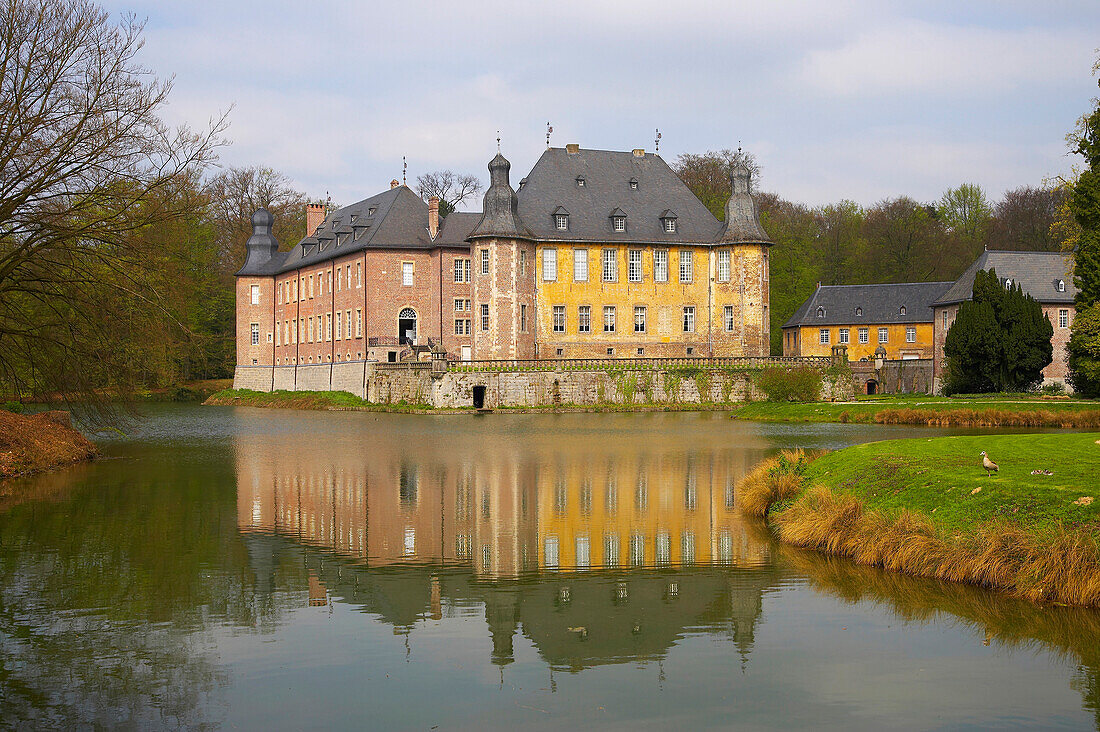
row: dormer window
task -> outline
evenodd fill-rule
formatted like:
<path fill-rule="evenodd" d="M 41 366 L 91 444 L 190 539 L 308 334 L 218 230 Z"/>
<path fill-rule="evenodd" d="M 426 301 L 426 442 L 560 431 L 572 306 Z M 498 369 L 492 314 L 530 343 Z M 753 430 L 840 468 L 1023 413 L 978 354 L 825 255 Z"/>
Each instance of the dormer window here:
<path fill-rule="evenodd" d="M 356 227 L 355 229 L 354 240 L 357 241 L 362 237 L 366 230 L 366 227 Z"/>
<path fill-rule="evenodd" d="M 368 216 L 372 216 L 374 215 L 376 211 L 376 207 L 373 207 L 373 206 L 368 208 L 367 214 Z"/>
<path fill-rule="evenodd" d="M 359 217 L 358 214 L 354 213 L 350 215 L 350 223 L 353 224 L 357 221 Z"/>
<path fill-rule="evenodd" d="M 676 233 L 676 219 L 664 219 L 664 228 L 665 232 L 670 233 Z"/>
<path fill-rule="evenodd" d="M 1011 289 L 1013 282 L 1011 278 L 1006 278 L 1004 282 L 1004 285 L 1006 289 Z"/>
<path fill-rule="evenodd" d="M 1060 279 L 1056 283 L 1056 288 L 1057 292 L 1065 292 L 1066 290 L 1065 281 Z"/>
<path fill-rule="evenodd" d="M 613 231 L 618 232 L 626 232 L 626 213 L 617 207 L 610 214 Z"/>
<path fill-rule="evenodd" d="M 822 306 L 817 309 L 817 317 L 822 318 L 825 316 L 825 310 Z"/>
<path fill-rule="evenodd" d="M 857 307 L 855 313 L 857 317 L 862 317 L 863 313 L 862 309 L 861 307 Z"/>
<path fill-rule="evenodd" d="M 568 230 L 568 215 L 564 214 L 555 214 L 555 220 L 556 228 L 559 230 Z"/>
<path fill-rule="evenodd" d="M 348 233 L 337 234 L 337 247 L 338 247 L 345 243 L 348 237 Z"/>
<path fill-rule="evenodd" d="M 637 190 L 638 188 L 638 181 L 636 178 L 632 178 L 629 182 L 629 186 L 630 190 Z"/>
<path fill-rule="evenodd" d="M 579 189 L 585 187 L 586 181 L 583 176 L 577 176 L 575 180 L 576 180 L 576 184 Z"/>
<path fill-rule="evenodd" d="M 664 232 L 669 233 L 675 233 L 677 230 L 677 217 L 675 213 L 667 209 L 661 214 L 660 218 Z"/>
<path fill-rule="evenodd" d="M 907 311 L 905 306 L 904 305 L 900 307 L 899 312 L 900 316 L 905 316 Z"/>

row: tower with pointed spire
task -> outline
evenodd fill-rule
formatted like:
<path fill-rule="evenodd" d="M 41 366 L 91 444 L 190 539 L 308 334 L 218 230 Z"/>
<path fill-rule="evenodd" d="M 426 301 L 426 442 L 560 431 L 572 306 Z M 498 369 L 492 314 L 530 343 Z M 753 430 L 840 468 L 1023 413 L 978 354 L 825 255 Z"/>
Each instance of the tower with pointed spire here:
<path fill-rule="evenodd" d="M 536 296 L 534 236 L 523 223 L 518 212 L 518 197 L 509 180 L 510 163 L 499 151 L 489 164 L 490 184 L 484 196 L 482 215 L 468 237 L 471 247 L 473 269 L 472 288 L 473 316 L 473 358 L 478 359 L 527 359 L 536 357 Z"/>

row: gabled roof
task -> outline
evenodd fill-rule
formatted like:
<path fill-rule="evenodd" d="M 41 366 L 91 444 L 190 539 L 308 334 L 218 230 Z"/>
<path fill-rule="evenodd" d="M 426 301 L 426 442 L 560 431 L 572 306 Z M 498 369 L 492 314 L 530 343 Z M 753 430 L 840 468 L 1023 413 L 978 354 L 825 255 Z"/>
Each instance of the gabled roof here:
<path fill-rule="evenodd" d="M 941 305 L 953 304 L 968 300 L 972 297 L 974 279 L 977 271 L 994 269 L 1001 280 L 1008 278 L 1020 285 L 1023 291 L 1042 303 L 1072 303 L 1077 293 L 1068 270 L 1067 255 L 1058 252 L 996 251 L 984 251 L 934 304 Z M 1060 280 L 1065 283 L 1065 292 L 1058 292 L 1056 283 Z"/>
<path fill-rule="evenodd" d="M 900 283 L 860 285 L 821 286 L 806 300 L 782 327 L 808 326 L 900 324 L 933 322 L 932 304 L 951 286 L 952 282 L 927 282 L 923 283 Z M 857 316 L 857 309 L 863 312 Z M 905 307 L 905 315 L 900 311 Z M 818 316 L 819 309 L 824 312 Z"/>
<path fill-rule="evenodd" d="M 456 211 L 449 214 L 442 222 L 440 231 L 434 242 L 436 246 L 454 246 L 469 250 L 470 245 L 466 240 L 481 217 L 481 212 L 460 212 Z"/>
<path fill-rule="evenodd" d="M 687 187 L 660 156 L 650 153 L 639 155 L 629 152 L 582 149 L 573 154 L 562 148 L 550 148 L 543 153 L 517 192 L 520 218 L 539 240 L 569 241 L 714 244 L 723 226 Z M 610 225 L 608 211 L 619 208 L 631 223 L 626 232 L 615 232 Z M 666 232 L 660 218 L 668 208 L 678 212 L 676 233 Z M 566 209 L 570 217 L 569 228 L 566 232 L 556 228 L 553 215 L 560 208 Z M 586 183 L 582 188 L 576 185 L 577 176 L 584 176 Z M 631 179 L 638 179 L 638 189 L 630 189 Z"/>

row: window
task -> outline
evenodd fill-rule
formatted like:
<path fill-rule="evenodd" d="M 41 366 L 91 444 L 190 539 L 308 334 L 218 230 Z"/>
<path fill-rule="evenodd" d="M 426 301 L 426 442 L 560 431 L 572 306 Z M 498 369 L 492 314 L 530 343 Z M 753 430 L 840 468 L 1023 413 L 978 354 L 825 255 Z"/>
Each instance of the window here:
<path fill-rule="evenodd" d="M 1010 278 L 1006 278 L 1004 281 L 1004 285 L 1006 289 L 1010 289 L 1012 288 L 1013 280 Z"/>
<path fill-rule="evenodd" d="M 1065 284 L 1064 280 L 1058 280 L 1056 284 L 1056 288 L 1057 292 L 1065 292 L 1066 290 Z"/>
<path fill-rule="evenodd" d="M 899 311 L 899 315 L 904 316 L 906 315 L 907 311 L 905 306 L 904 305 L 900 307 Z"/>
<path fill-rule="evenodd" d="M 260 304 L 260 285 L 251 285 L 251 304 L 256 305 Z"/>
<path fill-rule="evenodd" d="M 544 542 L 544 564 L 547 569 L 557 569 L 559 564 L 559 542 L 557 536 L 548 536 Z"/>
<path fill-rule="evenodd" d="M 465 319 L 457 319 L 454 321 L 455 327 L 454 333 L 457 335 L 470 335 L 470 321 Z"/>
<path fill-rule="evenodd" d="M 631 566 L 644 566 L 644 537 L 640 534 L 633 534 L 630 538 L 629 548 L 630 552 L 630 562 Z"/>
<path fill-rule="evenodd" d="M 602 257 L 602 278 L 604 282 L 617 282 L 617 252 L 613 249 L 603 249 L 601 253 Z"/>
<path fill-rule="evenodd" d="M 590 565 L 590 540 L 588 536 L 577 536 L 575 540 L 576 548 L 576 560 L 575 564 L 578 569 L 587 569 Z"/>
<path fill-rule="evenodd" d="M 860 344 L 867 344 L 869 341 L 869 329 L 865 327 L 860 327 L 858 330 L 858 340 Z"/>
<path fill-rule="evenodd" d="M 465 310 L 465 306 L 466 300 L 462 299 L 454 299 L 454 310 L 457 312 L 461 312 Z"/>
<path fill-rule="evenodd" d="M 362 285 L 362 262 L 356 264 L 356 287 L 361 289 Z"/>
<path fill-rule="evenodd" d="M 654 278 L 656 282 L 668 282 L 669 271 L 668 270 L 668 250 L 654 250 Z"/>
<path fill-rule="evenodd" d="M 888 329 L 883 327 L 878 329 L 878 343 L 883 344 L 888 343 Z"/>
<path fill-rule="evenodd" d="M 470 282 L 470 259 L 458 258 L 454 262 L 454 282 L 461 283 Z"/>
<path fill-rule="evenodd" d="M 527 318 L 527 304 L 521 304 L 520 309 L 520 331 L 526 333 L 528 329 Z"/>
<path fill-rule="evenodd" d="M 693 280 L 693 254 L 691 250 L 679 250 L 679 279 L 680 283 L 691 283 Z"/>
<path fill-rule="evenodd" d="M 630 250 L 628 253 L 628 280 L 631 282 L 642 282 L 642 250 Z"/>
<path fill-rule="evenodd" d="M 403 286 L 412 286 L 414 283 L 414 262 L 402 262 L 402 282 Z"/>
<path fill-rule="evenodd" d="M 525 249 L 519 251 L 519 268 L 521 276 L 525 276 L 527 267 L 527 252 Z"/>
<path fill-rule="evenodd" d="M 260 341 L 260 329 L 258 323 L 251 323 L 251 345 L 258 345 Z"/>
<path fill-rule="evenodd" d="M 906 328 L 906 343 L 916 343 L 916 328 L 911 326 Z"/>
<path fill-rule="evenodd" d="M 325 317 L 326 325 L 326 335 L 325 340 L 332 340 L 332 315 L 327 313 Z M 336 340 L 340 340 L 342 331 L 341 324 L 341 313 L 336 311 L 336 328 L 335 332 Z"/>
<path fill-rule="evenodd" d="M 857 317 L 861 317 L 863 314 L 862 308 L 861 307 L 857 307 L 855 313 Z"/>
<path fill-rule="evenodd" d="M 1059 309 L 1059 328 L 1068 328 L 1069 313 L 1069 309 Z"/>
<path fill-rule="evenodd" d="M 664 218 L 664 228 L 665 232 L 670 233 L 675 233 L 677 229 L 676 228 L 676 218 Z"/>
<path fill-rule="evenodd" d="M 564 214 L 555 214 L 555 224 L 557 229 L 563 231 L 568 229 L 568 215 Z"/>
<path fill-rule="evenodd" d="M 841 344 L 849 344 L 849 335 L 850 331 L 849 328 L 840 328 L 839 333 L 838 342 Z"/>
<path fill-rule="evenodd" d="M 587 333 L 591 332 L 591 306 L 579 306 L 578 311 L 578 333 Z"/>
<path fill-rule="evenodd" d="M 308 342 L 312 343 L 314 339 L 314 319 L 311 317 L 307 319 L 308 325 Z"/>
<path fill-rule="evenodd" d="M 646 330 L 646 306 L 634 306 L 634 333 L 644 333 Z"/>
<path fill-rule="evenodd" d="M 629 182 L 629 189 L 632 190 L 637 190 L 638 188 L 638 181 L 635 179 L 631 179 Z"/>
<path fill-rule="evenodd" d="M 314 298 L 314 281 L 313 276 L 311 273 L 308 277 L 308 298 Z"/>
<path fill-rule="evenodd" d="M 489 331 L 489 304 L 483 304 L 480 306 L 481 320 L 481 327 L 482 331 Z"/>
<path fill-rule="evenodd" d="M 828 328 L 819 329 L 819 344 L 830 344 L 830 332 Z"/>
<path fill-rule="evenodd" d="M 356 315 L 355 332 L 356 338 L 362 338 L 362 309 L 356 309 Z"/>
<path fill-rule="evenodd" d="M 573 249 L 573 256 L 574 282 L 586 282 L 588 279 L 588 249 Z"/>
<path fill-rule="evenodd" d="M 576 181 L 577 188 L 581 188 L 585 187 L 586 181 L 583 176 L 577 176 Z"/>
<path fill-rule="evenodd" d="M 543 272 L 543 281 L 550 282 L 557 280 L 557 250 L 554 248 L 545 248 L 542 250 Z"/>
<path fill-rule="evenodd" d="M 555 333 L 566 333 L 565 316 L 565 308 L 564 304 L 559 306 L 553 306 L 552 311 L 552 331 Z"/>
<path fill-rule="evenodd" d="M 683 332 L 690 333 L 695 331 L 695 306 L 685 306 L 683 309 Z"/>
<path fill-rule="evenodd" d="M 724 326 L 725 331 L 732 332 L 734 329 L 735 322 L 734 317 L 734 307 L 729 305 L 724 306 L 723 314 Z"/>
<path fill-rule="evenodd" d="M 720 250 L 718 253 L 717 277 L 719 282 L 730 282 L 730 250 Z"/>
<path fill-rule="evenodd" d="M 818 318 L 822 318 L 825 316 L 826 312 L 824 308 L 822 307 L 818 307 L 816 314 Z"/>
<path fill-rule="evenodd" d="M 489 275 L 489 264 L 490 260 L 489 249 L 480 249 L 480 259 L 481 265 L 480 270 L 482 275 Z"/>
<path fill-rule="evenodd" d="M 616 310 L 615 306 L 604 306 L 603 312 L 604 314 L 604 332 L 611 333 L 615 332 L 616 328 Z"/>
<path fill-rule="evenodd" d="M 942 327 L 945 331 L 948 327 L 948 312 L 946 309 L 942 311 Z"/>
<path fill-rule="evenodd" d="M 613 223 L 613 228 L 615 232 L 625 232 L 626 228 L 626 216 L 615 216 L 611 218 Z"/>
<path fill-rule="evenodd" d="M 347 310 L 345 313 L 345 338 L 349 340 L 352 336 L 352 326 L 351 311 Z"/>

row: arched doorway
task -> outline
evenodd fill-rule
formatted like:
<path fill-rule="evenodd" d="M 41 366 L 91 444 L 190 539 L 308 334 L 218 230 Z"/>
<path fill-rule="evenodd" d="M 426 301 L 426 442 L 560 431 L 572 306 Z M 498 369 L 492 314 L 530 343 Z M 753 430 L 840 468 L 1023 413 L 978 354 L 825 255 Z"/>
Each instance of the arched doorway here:
<path fill-rule="evenodd" d="M 403 344 L 407 343 L 414 345 L 416 344 L 417 316 L 415 311 L 411 308 L 405 308 L 400 311 L 398 318 L 398 334 L 399 342 Z"/>
<path fill-rule="evenodd" d="M 873 379 L 866 382 L 866 395 L 873 395 L 877 394 L 878 388 L 878 384 L 876 380 Z"/>

